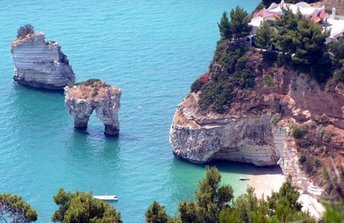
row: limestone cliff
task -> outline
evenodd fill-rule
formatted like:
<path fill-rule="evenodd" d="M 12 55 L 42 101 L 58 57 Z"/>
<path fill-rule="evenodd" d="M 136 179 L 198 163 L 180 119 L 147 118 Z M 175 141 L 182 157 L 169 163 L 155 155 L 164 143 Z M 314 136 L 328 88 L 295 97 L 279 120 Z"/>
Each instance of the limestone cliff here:
<path fill-rule="evenodd" d="M 259 166 L 279 165 L 286 176 L 291 175 L 293 183 L 304 192 L 302 196 L 318 197 L 323 191 L 324 181 L 322 177 L 322 167 L 327 166 L 330 156 L 334 161 L 336 167 L 342 167 L 344 159 L 344 84 L 329 81 L 325 84 L 320 84 L 305 74 L 301 74 L 285 67 L 262 66 L 253 70 L 255 86 L 249 89 L 233 88 L 232 104 L 222 113 L 216 113 L 210 109 L 202 110 L 199 104 L 201 91 L 193 92 L 187 95 L 178 107 L 173 119 L 170 131 L 170 141 L 175 155 L 192 162 L 203 163 L 213 160 L 220 159 L 250 163 Z M 247 55 L 248 59 L 247 64 L 261 64 L 262 57 L 260 53 L 251 50 Z M 213 62 L 207 74 L 206 80 L 209 81 L 216 72 L 222 72 L 221 67 Z M 296 130 L 302 129 L 302 133 L 295 139 Z M 314 206 L 320 207 L 319 214 L 322 207 L 314 200 Z M 307 160 L 303 165 L 300 160 L 304 156 Z M 204 74 L 200 79 L 204 82 Z"/>
<path fill-rule="evenodd" d="M 96 110 L 96 114 L 104 124 L 105 128 L 104 134 L 111 136 L 116 136 L 119 132 L 119 128 L 118 111 L 120 107 L 120 103 L 121 91 L 120 89 L 106 84 L 100 80 L 96 79 L 91 79 L 71 87 L 65 87 L 65 103 L 68 108 L 70 113 L 74 119 L 74 127 L 83 129 L 87 128 L 89 118 L 94 110 Z"/>
<path fill-rule="evenodd" d="M 45 41 L 45 33 L 34 33 L 19 38 L 12 42 L 11 47 L 11 51 L 14 64 L 14 79 L 17 83 L 31 87 L 48 89 L 53 90 L 61 90 L 66 86 L 75 82 L 75 76 L 66 55 L 61 51 L 61 47 L 55 42 L 49 41 Z"/>

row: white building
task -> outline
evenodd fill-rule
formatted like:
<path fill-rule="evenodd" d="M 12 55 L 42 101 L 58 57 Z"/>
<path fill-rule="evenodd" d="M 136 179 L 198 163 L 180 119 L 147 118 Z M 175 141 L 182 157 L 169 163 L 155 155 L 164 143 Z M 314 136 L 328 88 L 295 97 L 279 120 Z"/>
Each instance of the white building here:
<path fill-rule="evenodd" d="M 330 30 L 330 35 L 326 42 L 330 42 L 344 35 L 344 16 L 337 16 L 335 8 L 332 9 L 332 14 L 330 15 L 325 12 L 325 6 L 320 7 L 316 7 L 304 2 L 300 2 L 295 4 L 287 3 L 282 0 L 280 4 L 272 3 L 268 9 L 264 8 L 258 12 L 254 13 L 253 17 L 249 24 L 252 28 L 252 34 L 254 35 L 259 27 L 261 26 L 264 21 L 271 22 L 276 20 L 280 18 L 283 14 L 283 10 L 288 8 L 295 14 L 299 12 L 305 17 L 308 18 L 317 23 L 321 23 L 327 30 Z"/>

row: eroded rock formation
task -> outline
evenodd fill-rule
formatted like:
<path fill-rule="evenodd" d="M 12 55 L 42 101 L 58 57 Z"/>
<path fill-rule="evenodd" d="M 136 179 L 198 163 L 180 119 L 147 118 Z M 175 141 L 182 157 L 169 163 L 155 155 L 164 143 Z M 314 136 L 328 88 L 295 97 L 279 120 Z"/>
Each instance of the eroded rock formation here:
<path fill-rule="evenodd" d="M 33 33 L 17 39 L 11 43 L 11 51 L 14 63 L 14 80 L 20 84 L 32 87 L 54 90 L 62 90 L 65 86 L 74 84 L 75 80 L 75 76 L 66 55 L 61 51 L 61 47 L 55 42 L 51 41 L 45 41 L 45 33 Z"/>
<path fill-rule="evenodd" d="M 71 87 L 65 87 L 65 103 L 74 119 L 74 127 L 77 128 L 86 129 L 90 117 L 93 111 L 96 110 L 96 113 L 100 120 L 104 123 L 105 129 L 104 134 L 111 136 L 116 136 L 119 132 L 119 128 L 118 111 L 120 107 L 120 103 L 121 91 L 120 89 L 106 84 L 100 80 L 96 79 L 91 79 Z"/>
<path fill-rule="evenodd" d="M 322 193 L 325 182 L 322 177 L 322 167 L 328 166 L 330 156 L 337 167 L 343 166 L 344 158 L 344 84 L 330 81 L 325 84 L 320 84 L 308 75 L 298 73 L 285 67 L 266 67 L 256 70 L 255 85 L 253 89 L 235 89 L 233 101 L 230 107 L 223 114 L 215 113 L 210 110 L 202 111 L 199 105 L 200 92 L 188 94 L 178 107 L 174 117 L 170 132 L 170 140 L 175 155 L 192 162 L 203 163 L 216 159 L 220 159 L 250 163 L 259 166 L 279 165 L 286 176 L 290 175 L 294 185 L 301 189 L 302 196 L 311 197 L 305 200 L 313 200 L 315 204 L 309 204 L 321 215 L 323 208 L 316 200 Z M 248 63 L 260 63 L 260 55 L 257 51 L 253 57 L 248 57 Z M 301 137 L 297 138 L 293 137 L 293 130 L 301 127 L 305 130 Z M 306 157 L 308 164 L 300 165 L 300 156 Z M 217 70 L 211 70 L 217 66 L 210 65 L 209 75 Z"/>
<path fill-rule="evenodd" d="M 230 108 L 222 114 L 209 111 L 202 111 L 198 105 L 199 93 L 190 93 L 179 106 L 175 114 L 170 132 L 170 141 L 173 147 L 173 152 L 180 157 L 195 162 L 203 163 L 215 159 L 222 159 L 252 163 L 259 166 L 272 165 L 277 165 L 277 161 L 283 157 L 279 140 L 280 136 L 275 130 L 279 128 L 290 128 L 301 125 L 307 129 L 307 137 L 296 140 L 288 132 L 285 139 L 291 141 L 290 146 L 314 145 L 328 147 L 321 152 L 325 153 L 330 149 L 338 152 L 334 162 L 338 163 L 344 158 L 341 154 L 344 147 L 344 103 L 343 84 L 339 83 L 334 86 L 320 86 L 315 80 L 311 79 L 308 75 L 298 74 L 286 68 L 270 68 L 257 74 L 254 89 L 235 89 L 236 95 Z M 272 80 L 267 85 L 265 75 L 271 75 Z M 333 89 L 325 90 L 330 87 Z"/>

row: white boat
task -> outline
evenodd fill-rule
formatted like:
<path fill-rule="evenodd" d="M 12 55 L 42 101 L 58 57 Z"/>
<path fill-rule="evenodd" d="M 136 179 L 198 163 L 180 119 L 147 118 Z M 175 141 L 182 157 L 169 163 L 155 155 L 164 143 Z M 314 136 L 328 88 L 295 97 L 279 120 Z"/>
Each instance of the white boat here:
<path fill-rule="evenodd" d="M 118 201 L 118 197 L 115 195 L 94 195 L 93 198 L 105 201 Z"/>
<path fill-rule="evenodd" d="M 249 178 L 245 177 L 240 177 L 239 179 L 243 181 L 244 180 L 249 180 Z"/>

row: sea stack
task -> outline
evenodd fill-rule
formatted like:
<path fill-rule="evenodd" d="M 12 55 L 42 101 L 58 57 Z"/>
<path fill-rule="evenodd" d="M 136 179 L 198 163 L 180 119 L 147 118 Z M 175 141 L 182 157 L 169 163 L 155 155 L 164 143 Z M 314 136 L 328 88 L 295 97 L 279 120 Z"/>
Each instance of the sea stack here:
<path fill-rule="evenodd" d="M 102 81 L 98 79 L 90 79 L 74 86 L 65 86 L 65 103 L 74 119 L 74 127 L 78 129 L 86 129 L 89 119 L 94 109 L 96 113 L 100 120 L 104 123 L 105 129 L 104 134 L 110 136 L 118 136 L 119 130 L 118 111 L 120 107 L 120 103 L 121 91 L 120 89 L 106 84 Z"/>
<path fill-rule="evenodd" d="M 23 85 L 32 87 L 53 90 L 63 90 L 64 87 L 68 85 L 73 85 L 75 82 L 75 76 L 66 55 L 61 51 L 61 47 L 55 41 L 45 41 L 45 33 L 34 33 L 32 26 L 28 28 L 24 32 L 20 33 L 20 29 L 24 29 L 29 25 L 27 25 L 18 29 L 18 38 L 11 43 L 11 51 L 14 64 L 14 75 L 13 77 L 16 82 Z"/>

